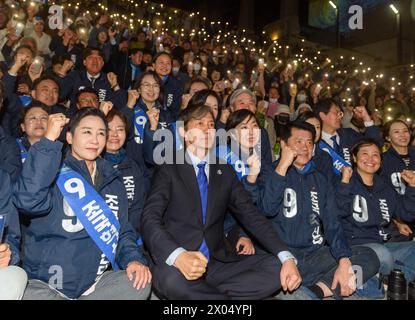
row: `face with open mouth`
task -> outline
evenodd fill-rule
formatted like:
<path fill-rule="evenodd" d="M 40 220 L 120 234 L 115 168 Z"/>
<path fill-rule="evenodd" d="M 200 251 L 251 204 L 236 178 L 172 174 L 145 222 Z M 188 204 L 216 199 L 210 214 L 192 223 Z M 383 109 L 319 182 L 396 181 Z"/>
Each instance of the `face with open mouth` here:
<path fill-rule="evenodd" d="M 373 144 L 365 145 L 360 148 L 357 154 L 354 158 L 356 165 L 359 171 L 366 174 L 375 174 L 379 170 L 381 163 L 381 155 L 378 147 Z"/>
<path fill-rule="evenodd" d="M 106 151 L 110 153 L 116 153 L 121 149 L 125 142 L 126 138 L 126 126 L 125 124 L 119 116 L 114 116 L 112 120 L 109 123 L 108 139 L 106 145 Z"/>
<path fill-rule="evenodd" d="M 405 123 L 401 122 L 394 122 L 391 126 L 389 132 L 389 138 L 391 143 L 393 147 L 399 147 L 404 148 L 408 147 L 408 146 L 410 142 L 410 133 L 408 127 Z"/>

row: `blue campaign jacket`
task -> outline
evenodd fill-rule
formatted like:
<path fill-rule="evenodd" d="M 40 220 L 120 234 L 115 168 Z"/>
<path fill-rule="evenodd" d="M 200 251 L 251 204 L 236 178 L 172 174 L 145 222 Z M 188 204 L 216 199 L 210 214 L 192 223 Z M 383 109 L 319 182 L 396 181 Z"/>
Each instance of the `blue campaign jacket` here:
<path fill-rule="evenodd" d="M 76 96 L 79 90 L 86 87 L 92 87 L 91 81 L 88 79 L 86 70 L 79 70 L 81 71 L 74 70 L 64 77 L 58 79 L 60 86 L 60 99 L 61 101 L 65 100 L 69 98 L 71 101 L 71 106 L 76 106 Z M 116 109 L 120 109 L 127 104 L 127 92 L 122 89 L 115 91 L 111 90 L 111 86 L 107 78 L 107 73 L 101 72 L 99 77 L 95 81 L 93 88 L 98 92 L 99 101 L 111 101 Z"/>
<path fill-rule="evenodd" d="M 129 157 L 125 155 L 125 150 L 121 154 L 115 155 L 107 153 L 103 156 L 106 160 L 112 163 L 114 169 L 118 171 L 123 182 L 126 191 L 128 202 L 128 219 L 131 224 L 139 235 L 141 234 L 140 228 L 141 220 L 141 216 L 144 206 L 146 197 L 150 184 L 149 177 L 145 175 L 142 169 L 138 165 L 138 164 Z"/>
<path fill-rule="evenodd" d="M 406 221 L 411 221 L 415 220 L 415 188 L 411 187 L 407 187 L 404 195 L 400 195 L 378 175 L 374 176 L 374 184 L 372 188 L 365 186 L 359 174 L 355 170 L 348 184 L 339 182 L 335 189 L 336 197 L 342 217 L 342 224 L 349 244 L 382 243 L 390 238 L 387 227 L 390 223 L 392 218 L 398 217 Z"/>
<path fill-rule="evenodd" d="M 0 214 L 4 214 L 6 217 L 6 223 L 4 231 L 3 238 L 7 244 L 9 244 L 12 254 L 11 259 L 9 264 L 14 265 L 18 264 L 20 260 L 20 232 L 19 219 L 17 211 L 12 202 L 12 197 L 10 185 L 11 185 L 9 174 L 5 170 L 0 169 L 0 182 L 1 180 L 0 189 Z M 2 243 L 2 239 L 0 239 L 0 243 Z"/>
<path fill-rule="evenodd" d="M 108 266 L 108 261 L 87 233 L 65 201 L 55 181 L 61 165 L 62 150 L 62 143 L 58 141 L 54 142 L 44 138 L 38 142 L 32 145 L 20 176 L 13 188 L 14 192 L 13 201 L 20 212 L 31 218 L 30 224 L 27 228 L 25 236 L 23 266 L 30 279 L 38 279 L 48 283 L 57 267 L 62 268 L 62 287 L 58 289 L 70 298 L 77 298 L 94 283 L 99 275 L 103 273 Z M 137 236 L 128 220 L 128 202 L 124 186 L 117 173 L 109 162 L 98 157 L 96 161 L 97 169 L 96 190 L 118 216 L 121 227 L 119 240 L 116 255 L 116 261 L 121 269 L 125 269 L 130 261 L 145 261 L 136 244 Z M 92 185 L 91 178 L 85 162 L 76 160 L 69 153 L 64 160 L 65 164 L 80 174 Z"/>
<path fill-rule="evenodd" d="M 341 128 L 337 130 L 337 134 L 339 135 L 340 139 L 340 143 L 341 155 L 347 162 L 351 163 L 351 155 L 352 149 L 356 142 L 363 137 L 368 138 L 374 139 L 381 148 L 384 143 L 381 134 L 380 129 L 376 126 L 371 126 L 366 128 L 364 135 L 361 134 L 350 128 Z"/>
<path fill-rule="evenodd" d="M 324 175 L 317 170 L 311 161 L 301 172 L 293 166 L 289 168 L 285 177 L 281 176 L 275 172 L 278 162 L 261 169 L 260 179 L 257 184 L 259 189 L 259 197 L 257 203 L 263 213 L 273 221 L 274 226 L 278 233 L 293 253 L 310 254 L 324 245 L 329 245 L 333 256 L 337 261 L 343 257 L 351 257 L 351 251 L 341 227 L 337 206 L 332 191 L 332 185 Z"/>
<path fill-rule="evenodd" d="M 16 180 L 21 170 L 21 163 L 20 150 L 14 138 L 11 137 L 6 134 L 0 125 L 0 168 L 4 170 L 10 174 L 12 182 Z"/>
<path fill-rule="evenodd" d="M 171 112 L 172 116 L 172 121 L 176 121 L 180 113 L 182 94 L 183 96 L 183 88 L 181 83 L 172 76 L 167 76 L 163 81 L 164 106 Z"/>
<path fill-rule="evenodd" d="M 394 188 L 398 194 L 405 194 L 406 184 L 401 178 L 401 172 L 406 169 L 415 171 L 415 149 L 412 147 L 409 148 L 410 163 L 408 168 L 401 157 L 393 147 L 390 147 L 382 156 L 382 165 L 380 174 L 388 184 Z"/>
<path fill-rule="evenodd" d="M 151 171 L 147 168 L 151 168 L 155 165 L 153 157 L 153 149 L 160 143 L 153 140 L 154 136 L 154 132 L 150 130 L 150 123 L 148 120 L 145 126 L 144 135 L 142 143 L 138 143 L 134 140 L 136 139 L 134 126 L 135 118 L 134 110 L 126 106 L 120 110 L 127 117 L 129 124 L 129 135 L 127 138 L 126 147 L 127 155 L 135 161 L 136 161 L 139 166 L 150 175 Z M 157 101 L 156 107 L 160 109 L 158 129 L 167 129 L 173 118 L 172 113 L 166 109 Z M 143 100 L 140 98 L 135 108 L 140 108 L 145 112 L 149 111 Z"/>

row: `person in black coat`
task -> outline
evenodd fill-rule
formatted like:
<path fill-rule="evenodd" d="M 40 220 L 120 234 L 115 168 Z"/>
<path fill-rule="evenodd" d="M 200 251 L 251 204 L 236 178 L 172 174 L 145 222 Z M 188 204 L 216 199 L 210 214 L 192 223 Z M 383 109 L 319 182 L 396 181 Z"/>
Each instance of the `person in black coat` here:
<path fill-rule="evenodd" d="M 144 242 L 151 256 L 151 267 L 155 292 L 169 299 L 261 299 L 271 295 L 281 288 L 292 291 L 300 285 L 301 279 L 295 264 L 295 259 L 266 219 L 253 204 L 249 194 L 239 180 L 231 166 L 219 164 L 209 153 L 215 142 L 214 118 L 208 106 L 195 106 L 185 109 L 180 118 L 184 123 L 184 128 L 179 129 L 186 142 L 186 151 L 178 154 L 175 162 L 158 167 L 154 175 L 151 189 L 142 215 L 141 226 Z M 235 249 L 224 246 L 224 219 L 229 209 L 240 222 L 272 255 L 266 254 L 246 256 L 237 255 Z"/>

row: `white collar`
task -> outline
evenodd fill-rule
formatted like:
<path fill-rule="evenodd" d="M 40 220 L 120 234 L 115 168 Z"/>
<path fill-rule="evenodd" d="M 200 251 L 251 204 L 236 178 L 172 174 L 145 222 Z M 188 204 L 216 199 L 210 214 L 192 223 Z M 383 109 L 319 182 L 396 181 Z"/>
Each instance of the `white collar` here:
<path fill-rule="evenodd" d="M 95 79 L 95 80 L 99 78 L 101 74 L 101 73 L 96 74 L 98 75 L 93 76 L 87 72 L 86 71 L 87 77 L 90 81 L 92 77 L 93 78 Z"/>

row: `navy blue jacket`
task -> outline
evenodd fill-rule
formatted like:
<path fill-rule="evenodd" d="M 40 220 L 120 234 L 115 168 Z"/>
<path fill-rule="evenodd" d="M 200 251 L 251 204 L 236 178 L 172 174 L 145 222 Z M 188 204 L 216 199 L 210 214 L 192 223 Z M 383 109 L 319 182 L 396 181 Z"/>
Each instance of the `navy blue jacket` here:
<path fill-rule="evenodd" d="M 97 246 L 87 233 L 67 204 L 55 182 L 61 164 L 62 152 L 62 143 L 58 141 L 54 142 L 44 138 L 31 147 L 19 178 L 13 187 L 14 191 L 13 201 L 20 211 L 31 218 L 31 222 L 26 231 L 24 250 L 23 266 L 30 278 L 42 280 L 47 283 L 54 273 L 50 271 L 52 266 L 61 266 L 63 283 L 61 291 L 70 298 L 77 298 L 95 282 L 98 276 L 105 271 L 109 263 Z M 100 158 L 96 158 L 97 176 L 95 188 L 118 217 L 121 227 L 116 256 L 116 261 L 121 269 L 125 269 L 131 261 L 145 261 L 136 244 L 137 236 L 128 220 L 128 202 L 124 186 L 120 178 L 110 163 Z M 85 162 L 77 160 L 68 154 L 64 161 L 65 164 L 80 174 L 92 185 L 91 178 Z"/>
<path fill-rule="evenodd" d="M 266 216 L 272 219 L 275 229 L 293 253 L 300 252 L 306 252 L 310 254 L 328 244 L 334 258 L 338 260 L 343 257 L 351 257 L 351 251 L 341 227 L 337 208 L 333 193 L 331 184 L 323 174 L 316 170 L 311 161 L 301 172 L 293 166 L 289 168 L 285 177 L 281 176 L 275 172 L 278 162 L 261 169 L 261 178 L 257 184 L 260 190 L 257 204 Z"/>
<path fill-rule="evenodd" d="M 129 157 L 125 155 L 114 155 L 107 153 L 104 156 L 105 159 L 113 164 L 113 168 L 118 171 L 125 187 L 128 201 L 128 220 L 137 232 L 139 234 L 141 234 L 140 230 L 141 216 L 144 206 L 146 197 L 150 184 L 149 177 L 144 175 L 143 170 L 138 165 L 138 164 Z"/>
<path fill-rule="evenodd" d="M 380 130 L 377 126 L 373 126 L 367 127 L 364 135 L 357 132 L 351 128 L 341 128 L 337 130 L 337 134 L 339 135 L 340 139 L 340 149 L 342 150 L 341 154 L 347 162 L 351 163 L 351 155 L 352 149 L 358 140 L 364 137 L 374 139 L 381 148 L 384 143 L 381 134 Z"/>
<path fill-rule="evenodd" d="M 107 73 L 101 72 L 99 77 L 94 81 L 94 87 L 89 79 L 88 79 L 86 70 L 81 70 L 79 71 L 75 70 L 63 77 L 58 78 L 60 86 L 60 100 L 62 101 L 70 98 L 72 107 L 76 105 L 76 96 L 79 90 L 86 87 L 91 87 L 95 89 L 98 93 L 99 101 L 111 101 L 116 109 L 120 109 L 127 104 L 127 94 L 125 90 L 121 89 L 114 91 L 111 88 L 111 86 L 107 78 Z"/>
<path fill-rule="evenodd" d="M 150 123 L 148 120 L 145 126 L 144 135 L 142 143 L 137 143 L 135 140 L 135 125 L 134 127 L 135 117 L 134 110 L 126 106 L 120 111 L 126 116 L 128 120 L 130 132 L 127 138 L 126 147 L 127 155 L 135 161 L 145 172 L 150 173 L 148 169 L 155 165 L 153 157 L 153 149 L 160 143 L 153 141 L 154 132 L 150 130 Z M 168 129 L 168 124 L 172 121 L 173 117 L 171 111 L 162 108 L 161 104 L 155 106 L 160 108 L 159 121 L 157 129 Z M 140 97 L 136 107 L 140 108 L 145 112 L 149 111 L 147 107 Z"/>
<path fill-rule="evenodd" d="M 80 71 L 83 67 L 83 53 L 84 47 L 82 44 L 78 44 L 69 49 L 69 46 L 64 46 L 62 37 L 57 36 L 59 35 L 55 35 L 53 36 L 52 37 L 51 42 L 49 46 L 51 51 L 55 52 L 56 56 L 70 56 L 72 60 L 72 58 L 73 54 L 76 58 L 75 59 L 75 69 Z"/>
<path fill-rule="evenodd" d="M 10 178 L 7 172 L 1 169 L 0 170 L 0 182 L 1 180 L 0 191 L 1 196 L 0 199 L 0 214 L 4 214 L 6 217 L 6 223 L 3 238 L 7 244 L 9 244 L 12 254 L 11 259 L 9 264 L 14 265 L 18 264 L 20 260 L 20 231 L 19 220 L 17 211 L 12 202 L 12 198 L 10 184 L 11 186 Z M 2 239 L 0 239 L 0 243 L 2 243 Z"/>
<path fill-rule="evenodd" d="M 180 113 L 181 103 L 182 96 L 184 91 L 181 83 L 172 76 L 168 76 L 163 82 L 164 106 L 166 108 L 170 111 L 173 117 L 173 121 L 177 120 Z"/>
<path fill-rule="evenodd" d="M 406 188 L 406 184 L 401 178 L 401 172 L 406 169 L 415 171 L 415 149 L 412 147 L 409 148 L 409 154 L 410 162 L 408 168 L 402 158 L 392 146 L 382 156 L 382 165 L 380 174 L 388 184 L 394 188 L 401 195 L 405 193 Z"/>
<path fill-rule="evenodd" d="M 407 186 L 405 195 L 400 195 L 394 191 L 392 187 L 388 184 L 379 176 L 375 175 L 374 180 L 374 184 L 372 188 L 366 187 L 357 171 L 355 170 L 348 184 L 338 183 L 335 193 L 340 211 L 343 218 L 342 223 L 349 244 L 381 243 L 390 239 L 387 227 L 390 223 L 392 218 L 398 217 L 406 221 L 411 221 L 415 220 L 415 188 Z"/>
<path fill-rule="evenodd" d="M 21 169 L 21 161 L 20 150 L 14 138 L 11 137 L 6 134 L 1 126 L 0 127 L 0 168 L 4 170 L 11 175 L 11 181 L 15 181 L 20 173 Z"/>
<path fill-rule="evenodd" d="M 328 178 L 329 182 L 335 183 L 341 178 L 335 174 L 333 170 L 333 163 L 332 159 L 328 153 L 320 149 L 319 145 L 315 143 L 315 151 L 313 159 L 313 162 L 315 166 L 315 168 L 325 175 Z"/>

